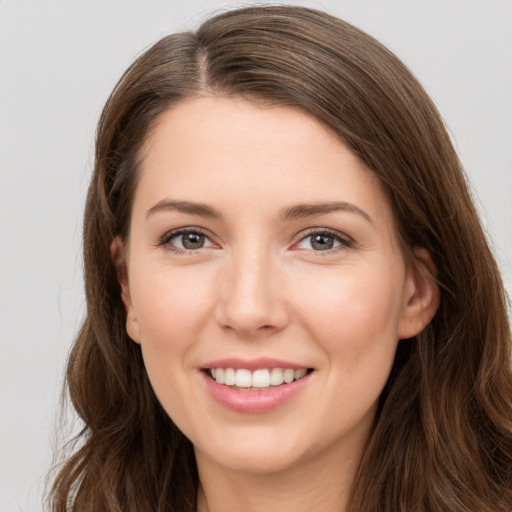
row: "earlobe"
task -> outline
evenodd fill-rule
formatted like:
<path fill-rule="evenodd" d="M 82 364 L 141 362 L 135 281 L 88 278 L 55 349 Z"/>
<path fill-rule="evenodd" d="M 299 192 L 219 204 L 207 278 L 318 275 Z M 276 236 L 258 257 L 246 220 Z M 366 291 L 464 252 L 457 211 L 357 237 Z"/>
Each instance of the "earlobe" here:
<path fill-rule="evenodd" d="M 437 272 L 431 256 L 428 250 L 422 247 L 415 247 L 412 252 L 413 256 L 409 266 L 403 306 L 399 329 L 399 338 L 402 339 L 410 338 L 420 333 L 431 321 L 438 309 L 440 300 L 440 291 L 435 277 Z"/>
<path fill-rule="evenodd" d="M 112 242 L 110 249 L 111 251 L 111 256 L 115 263 L 118 279 L 121 289 L 121 298 L 125 307 L 126 313 L 126 329 L 128 334 L 133 341 L 140 344 L 140 336 L 139 327 L 132 300 L 129 286 L 127 264 L 124 252 L 124 248 L 120 239 L 117 236 Z"/>

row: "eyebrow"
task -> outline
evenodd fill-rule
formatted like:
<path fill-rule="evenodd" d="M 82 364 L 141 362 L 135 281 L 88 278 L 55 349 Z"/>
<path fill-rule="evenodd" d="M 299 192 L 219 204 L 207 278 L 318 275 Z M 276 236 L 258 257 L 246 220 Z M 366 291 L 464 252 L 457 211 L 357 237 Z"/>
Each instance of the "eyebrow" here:
<path fill-rule="evenodd" d="M 283 210 L 280 216 L 282 221 L 292 220 L 322 215 L 334 212 L 341 211 L 358 214 L 373 225 L 373 220 L 365 211 L 350 203 L 343 201 L 337 202 L 315 203 L 300 204 L 289 207 Z M 208 205 L 201 203 L 186 201 L 170 200 L 164 199 L 156 204 L 147 211 L 146 217 L 158 212 L 168 210 L 176 210 L 183 213 L 195 215 L 201 217 L 215 219 L 221 219 L 222 215 L 218 210 Z"/>
<path fill-rule="evenodd" d="M 365 211 L 350 203 L 343 201 L 337 202 L 320 203 L 304 204 L 300 204 L 287 208 L 282 212 L 281 217 L 282 220 L 290 220 L 327 214 L 333 212 L 341 211 L 358 214 L 372 224 L 373 224 L 373 220 Z"/>
<path fill-rule="evenodd" d="M 205 204 L 187 201 L 168 200 L 164 199 L 156 204 L 146 212 L 146 216 L 148 217 L 156 212 L 168 210 L 176 210 L 180 212 L 207 218 L 220 219 L 222 216 L 218 210 Z"/>

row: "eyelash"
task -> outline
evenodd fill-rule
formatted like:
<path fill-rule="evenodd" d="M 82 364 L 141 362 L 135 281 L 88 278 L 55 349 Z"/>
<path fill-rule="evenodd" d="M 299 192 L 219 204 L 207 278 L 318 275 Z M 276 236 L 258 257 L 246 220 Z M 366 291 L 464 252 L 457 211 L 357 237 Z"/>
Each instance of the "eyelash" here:
<path fill-rule="evenodd" d="M 321 251 L 310 250 L 321 255 L 329 255 L 341 249 L 351 248 L 354 244 L 353 240 L 337 231 L 326 228 L 312 228 L 301 235 L 301 238 L 294 245 L 294 246 L 315 235 L 323 235 L 331 237 L 337 242 L 339 242 L 339 246 L 329 249 Z M 182 249 L 175 246 L 170 243 L 172 239 L 184 234 L 196 234 L 201 235 L 210 240 L 208 233 L 202 229 L 197 227 L 185 227 L 173 230 L 166 233 L 159 239 L 157 246 L 164 246 L 172 252 L 179 254 L 194 254 L 204 248 L 192 249 Z"/>
<path fill-rule="evenodd" d="M 323 235 L 331 237 L 337 242 L 339 242 L 339 246 L 329 249 L 321 251 L 314 251 L 312 248 L 311 250 L 319 255 L 324 256 L 330 255 L 338 250 L 351 248 L 354 244 L 353 240 L 346 235 L 334 230 L 326 228 L 311 228 L 305 232 L 307 233 L 303 233 L 299 241 L 298 241 L 294 246 L 315 235 Z"/>
<path fill-rule="evenodd" d="M 164 246 L 172 252 L 179 254 L 194 254 L 203 248 L 195 249 L 197 250 L 189 249 L 181 249 L 175 246 L 170 243 L 172 239 L 181 235 L 186 234 L 197 234 L 203 236 L 209 240 L 209 236 L 207 232 L 197 227 L 185 227 L 173 230 L 166 233 L 161 237 L 157 245 L 160 246 Z"/>

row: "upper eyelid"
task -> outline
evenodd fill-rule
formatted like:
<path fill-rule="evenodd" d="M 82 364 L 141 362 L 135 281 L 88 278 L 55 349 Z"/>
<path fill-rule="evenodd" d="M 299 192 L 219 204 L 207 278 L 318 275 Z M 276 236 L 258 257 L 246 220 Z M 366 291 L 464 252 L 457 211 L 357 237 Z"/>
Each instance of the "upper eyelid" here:
<path fill-rule="evenodd" d="M 298 251 L 305 251 L 305 253 L 310 253 L 320 257 L 325 257 L 332 256 L 339 253 L 339 251 L 345 251 L 355 247 L 355 242 L 353 238 L 337 230 L 326 228 L 312 228 L 299 235 L 299 238 L 292 244 L 291 249 Z M 297 246 L 305 240 L 315 234 L 324 234 L 337 239 L 339 245 L 326 250 L 316 250 L 313 248 L 302 248 Z"/>
<path fill-rule="evenodd" d="M 212 237 L 209 232 L 200 227 L 194 226 L 184 226 L 186 227 L 177 228 L 167 231 L 163 235 L 159 237 L 158 242 L 159 246 L 169 242 L 173 238 L 182 234 L 193 232 L 198 233 L 204 236 L 213 242 Z"/>
<path fill-rule="evenodd" d="M 353 242 L 353 239 L 348 235 L 335 229 L 322 227 L 316 227 L 312 228 L 308 228 L 307 230 L 303 231 L 297 235 L 297 241 L 300 241 L 314 234 L 328 234 L 338 238 L 347 242 Z"/>
<path fill-rule="evenodd" d="M 354 242 L 352 238 L 344 233 L 331 228 L 317 226 L 303 230 L 295 236 L 292 246 L 314 234 L 327 234 L 335 237 L 346 243 L 352 244 Z M 170 242 L 169 241 L 174 237 L 184 233 L 194 232 L 199 233 L 209 239 L 213 243 L 215 243 L 212 236 L 209 231 L 197 226 L 183 226 L 183 227 L 172 229 L 163 234 L 158 240 L 158 245 L 163 245 Z"/>

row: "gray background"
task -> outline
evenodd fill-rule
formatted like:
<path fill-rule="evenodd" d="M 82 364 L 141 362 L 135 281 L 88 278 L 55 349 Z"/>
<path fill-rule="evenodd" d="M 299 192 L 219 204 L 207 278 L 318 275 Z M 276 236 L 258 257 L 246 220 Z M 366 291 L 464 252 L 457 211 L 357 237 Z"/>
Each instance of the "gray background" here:
<path fill-rule="evenodd" d="M 67 352 L 84 312 L 80 251 L 81 212 L 91 168 L 95 124 L 108 93 L 127 65 L 147 46 L 169 32 L 195 27 L 209 12 L 241 2 L 171 1 L 38 1 L 0 1 L 0 455 L 0 512 L 40 510 L 45 471 L 50 467 L 56 431 L 60 385 Z M 511 0 L 427 0 L 423 1 L 355 0 L 287 2 L 320 8 L 344 18 L 382 40 L 406 62 L 432 96 L 443 115 L 468 172 L 510 293 L 512 286 L 512 8 Z"/>

